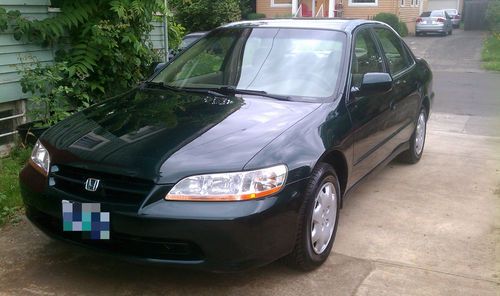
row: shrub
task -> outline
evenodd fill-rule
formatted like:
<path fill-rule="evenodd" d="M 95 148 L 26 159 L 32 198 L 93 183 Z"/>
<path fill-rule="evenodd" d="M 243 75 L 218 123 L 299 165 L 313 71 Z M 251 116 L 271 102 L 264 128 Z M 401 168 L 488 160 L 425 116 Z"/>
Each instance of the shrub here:
<path fill-rule="evenodd" d="M 250 19 L 249 16 L 250 14 L 254 14 L 255 13 L 254 8 L 252 4 L 253 0 L 240 0 L 239 3 L 241 14 L 241 16 L 245 19 Z"/>
<path fill-rule="evenodd" d="M 254 20 L 265 19 L 266 17 L 266 15 L 261 13 L 250 13 L 246 15 L 245 19 L 250 20 Z"/>
<path fill-rule="evenodd" d="M 399 28 L 398 32 L 401 37 L 404 37 L 408 35 L 408 28 L 405 22 L 399 22 L 398 27 Z"/>
<path fill-rule="evenodd" d="M 496 32 L 500 32 L 500 0 L 494 0 L 489 2 L 488 7 L 486 13 L 486 19 L 489 25 L 491 30 Z"/>
<path fill-rule="evenodd" d="M 385 12 L 375 15 L 373 19 L 387 24 L 392 27 L 395 31 L 399 33 L 399 26 L 400 22 L 398 17 L 394 14 L 390 13 L 383 13 Z"/>
<path fill-rule="evenodd" d="M 238 0 L 213 1 L 214 0 L 171 0 L 171 4 L 175 12 L 175 17 L 189 32 L 200 31 L 205 31 L 210 30 L 223 24 L 239 20 L 241 19 L 241 15 L 240 4 Z"/>
<path fill-rule="evenodd" d="M 52 46 L 59 49 L 56 53 L 54 65 L 47 66 L 34 62 L 32 72 L 24 68 L 23 90 L 32 94 L 34 100 L 46 109 L 41 118 L 49 124 L 59 120 L 66 115 L 67 111 L 74 111 L 111 96 L 124 92 L 149 74 L 150 64 L 155 60 L 159 60 L 159 53 L 154 51 L 147 36 L 153 28 L 152 23 L 155 13 L 160 12 L 166 13 L 162 0 L 147 1 L 135 0 L 115 0 L 111 1 L 93 0 L 58 0 L 62 12 L 53 17 L 42 20 L 31 20 L 22 16 L 19 11 L 7 11 L 0 7 L 0 31 L 11 29 L 15 39 L 25 42 Z M 169 40 L 171 46 L 175 46 L 180 40 L 183 28 L 172 22 L 170 15 Z"/>

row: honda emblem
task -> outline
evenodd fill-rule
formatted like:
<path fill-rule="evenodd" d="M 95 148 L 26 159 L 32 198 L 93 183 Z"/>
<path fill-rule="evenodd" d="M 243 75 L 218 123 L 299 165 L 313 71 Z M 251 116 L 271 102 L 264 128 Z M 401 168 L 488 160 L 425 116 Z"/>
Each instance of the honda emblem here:
<path fill-rule="evenodd" d="M 99 179 L 89 178 L 88 178 L 85 183 L 85 189 L 88 191 L 94 192 L 97 191 L 98 187 L 99 187 L 100 181 Z"/>

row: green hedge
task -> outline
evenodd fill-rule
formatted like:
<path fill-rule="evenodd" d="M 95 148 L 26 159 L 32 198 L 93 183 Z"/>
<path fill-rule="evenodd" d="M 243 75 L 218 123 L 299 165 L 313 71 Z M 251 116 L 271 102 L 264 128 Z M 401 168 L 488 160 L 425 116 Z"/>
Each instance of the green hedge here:
<path fill-rule="evenodd" d="M 390 13 L 380 13 L 376 15 L 375 15 L 373 19 L 387 24 L 393 28 L 399 35 L 403 37 L 408 35 L 408 29 L 406 23 L 400 21 L 398 17 L 394 14 Z"/>

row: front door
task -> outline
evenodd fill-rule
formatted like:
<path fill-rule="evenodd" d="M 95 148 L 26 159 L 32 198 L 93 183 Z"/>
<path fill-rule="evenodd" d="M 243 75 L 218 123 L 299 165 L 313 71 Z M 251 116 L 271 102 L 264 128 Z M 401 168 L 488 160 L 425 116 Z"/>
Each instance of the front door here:
<path fill-rule="evenodd" d="M 386 157 L 386 153 L 382 147 L 388 135 L 386 125 L 391 113 L 390 108 L 391 97 L 387 94 L 380 94 L 364 96 L 358 96 L 353 91 L 349 97 L 347 106 L 350 113 L 354 131 L 354 157 L 353 161 L 354 165 L 351 179 L 353 184 L 370 171 Z M 364 74 L 372 72 L 387 72 L 384 60 L 374 38 L 374 33 L 370 27 L 362 27 L 355 33 L 354 40 L 355 45 L 352 53 L 351 66 L 351 89 L 360 87 Z"/>

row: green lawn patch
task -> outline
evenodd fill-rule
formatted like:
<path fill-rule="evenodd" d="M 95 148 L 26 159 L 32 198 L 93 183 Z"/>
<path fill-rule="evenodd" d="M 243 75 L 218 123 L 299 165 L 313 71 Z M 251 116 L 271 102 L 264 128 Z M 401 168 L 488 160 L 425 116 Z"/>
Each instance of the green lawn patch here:
<path fill-rule="evenodd" d="M 30 155 L 32 149 L 17 147 L 8 157 L 0 158 L 0 225 L 2 225 L 9 221 L 15 221 L 22 207 L 18 178 L 18 174 L 26 162 Z"/>
<path fill-rule="evenodd" d="M 482 54 L 483 67 L 488 70 L 500 71 L 500 33 L 493 33 L 486 38 L 483 45 Z"/>

